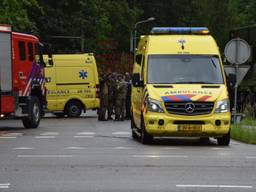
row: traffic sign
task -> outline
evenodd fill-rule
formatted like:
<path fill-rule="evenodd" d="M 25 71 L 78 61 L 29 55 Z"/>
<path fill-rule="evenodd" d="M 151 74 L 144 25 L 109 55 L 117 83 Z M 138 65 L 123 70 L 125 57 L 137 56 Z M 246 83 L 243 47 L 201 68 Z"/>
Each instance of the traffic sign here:
<path fill-rule="evenodd" d="M 225 47 L 224 54 L 227 59 L 231 64 L 235 64 L 239 65 L 244 63 L 250 58 L 251 54 L 251 48 L 248 43 L 244 40 L 240 38 L 236 38 L 229 41 Z"/>
<path fill-rule="evenodd" d="M 236 71 L 235 66 L 227 65 L 225 65 L 224 68 L 227 75 L 232 74 L 236 74 L 237 77 L 236 78 L 237 86 L 239 86 L 247 73 L 249 71 L 250 67 L 249 65 L 245 65 L 241 66 L 238 68 L 237 69 L 237 74 Z"/>

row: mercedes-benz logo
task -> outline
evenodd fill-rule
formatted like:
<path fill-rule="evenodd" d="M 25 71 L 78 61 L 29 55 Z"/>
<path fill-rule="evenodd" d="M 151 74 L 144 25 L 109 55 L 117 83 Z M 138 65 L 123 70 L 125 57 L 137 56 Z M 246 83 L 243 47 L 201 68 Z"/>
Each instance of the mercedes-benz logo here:
<path fill-rule="evenodd" d="M 187 103 L 185 106 L 185 111 L 188 113 L 193 113 L 195 109 L 195 105 L 192 103 Z"/>

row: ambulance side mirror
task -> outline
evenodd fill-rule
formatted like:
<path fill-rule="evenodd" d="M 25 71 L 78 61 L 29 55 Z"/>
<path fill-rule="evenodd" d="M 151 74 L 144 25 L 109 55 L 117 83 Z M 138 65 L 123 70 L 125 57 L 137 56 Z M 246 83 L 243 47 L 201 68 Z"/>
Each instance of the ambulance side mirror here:
<path fill-rule="evenodd" d="M 143 82 L 140 77 L 140 74 L 138 73 L 134 73 L 132 76 L 132 85 L 135 87 L 143 87 Z"/>

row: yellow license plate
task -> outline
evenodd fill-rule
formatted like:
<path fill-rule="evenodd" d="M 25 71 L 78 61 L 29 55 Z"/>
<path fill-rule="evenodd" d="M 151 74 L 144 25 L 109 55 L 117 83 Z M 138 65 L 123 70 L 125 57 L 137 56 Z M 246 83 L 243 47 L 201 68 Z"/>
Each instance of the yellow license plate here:
<path fill-rule="evenodd" d="M 187 124 L 183 125 L 178 125 L 177 129 L 179 130 L 177 131 L 192 132 L 201 132 L 202 130 L 202 125 Z"/>

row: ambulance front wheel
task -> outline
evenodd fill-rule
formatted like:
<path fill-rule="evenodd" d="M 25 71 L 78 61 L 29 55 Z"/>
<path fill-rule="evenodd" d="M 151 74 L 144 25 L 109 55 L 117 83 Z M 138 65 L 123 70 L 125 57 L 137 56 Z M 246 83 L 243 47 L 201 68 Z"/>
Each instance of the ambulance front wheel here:
<path fill-rule="evenodd" d="M 228 146 L 230 143 L 230 131 L 228 134 L 224 135 L 221 137 L 217 138 L 218 145 L 224 146 Z"/>
<path fill-rule="evenodd" d="M 154 138 L 153 137 L 153 136 L 147 133 L 145 125 L 143 115 L 141 118 L 141 133 L 140 140 L 142 144 L 150 144 L 152 143 Z"/>
<path fill-rule="evenodd" d="M 25 128 L 37 128 L 39 126 L 41 115 L 41 106 L 38 98 L 36 97 L 31 97 L 30 101 L 28 103 L 28 116 L 23 119 L 23 124 Z"/>
<path fill-rule="evenodd" d="M 81 102 L 75 101 L 71 101 L 67 104 L 66 109 L 65 111 L 69 118 L 70 117 L 78 117 L 80 116 L 82 111 L 82 107 L 80 103 Z"/>

